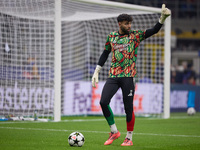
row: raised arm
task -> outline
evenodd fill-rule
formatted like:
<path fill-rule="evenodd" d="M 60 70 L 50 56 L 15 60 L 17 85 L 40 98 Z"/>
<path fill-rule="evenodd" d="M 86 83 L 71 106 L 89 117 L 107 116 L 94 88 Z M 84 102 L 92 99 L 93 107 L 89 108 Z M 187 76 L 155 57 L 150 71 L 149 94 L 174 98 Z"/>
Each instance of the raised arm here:
<path fill-rule="evenodd" d="M 164 23 L 165 19 L 169 16 L 171 15 L 171 11 L 167 8 L 166 9 L 165 4 L 163 4 L 162 7 L 161 11 L 161 15 L 158 22 L 153 28 L 149 29 L 147 29 L 145 35 L 145 39 L 157 33 L 160 29 Z"/>
<path fill-rule="evenodd" d="M 145 39 L 155 34 L 159 31 L 162 26 L 163 25 L 158 22 L 153 28 L 149 29 L 147 29 L 145 35 Z"/>

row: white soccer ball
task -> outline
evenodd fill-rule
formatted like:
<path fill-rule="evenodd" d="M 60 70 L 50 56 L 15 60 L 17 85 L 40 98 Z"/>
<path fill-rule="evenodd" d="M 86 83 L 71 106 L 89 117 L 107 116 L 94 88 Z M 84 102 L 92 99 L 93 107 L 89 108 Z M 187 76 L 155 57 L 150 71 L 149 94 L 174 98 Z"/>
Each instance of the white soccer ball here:
<path fill-rule="evenodd" d="M 194 108 L 193 107 L 189 107 L 191 108 L 188 108 L 187 113 L 189 115 L 194 115 L 196 112 Z"/>
<path fill-rule="evenodd" d="M 70 146 L 74 146 L 79 147 L 83 146 L 83 145 L 85 141 L 85 139 L 82 133 L 78 132 L 74 132 L 70 134 L 68 138 L 68 142 Z"/>

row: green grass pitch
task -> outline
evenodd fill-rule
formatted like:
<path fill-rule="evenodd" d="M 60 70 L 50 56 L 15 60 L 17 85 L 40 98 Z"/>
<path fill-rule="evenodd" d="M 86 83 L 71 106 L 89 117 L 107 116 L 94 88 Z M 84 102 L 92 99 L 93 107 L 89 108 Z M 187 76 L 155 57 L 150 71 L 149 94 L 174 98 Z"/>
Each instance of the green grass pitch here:
<path fill-rule="evenodd" d="M 185 113 L 172 113 L 170 119 L 146 118 L 136 118 L 136 120 L 133 138 L 133 146 L 128 147 L 124 147 L 120 146 L 124 139 L 126 134 L 126 126 L 125 117 L 115 117 L 115 121 L 119 131 L 121 132 L 121 137 L 113 142 L 111 145 L 105 146 L 102 144 L 107 140 L 110 129 L 105 120 L 103 116 L 75 117 L 63 117 L 61 122 L 25 122 L 21 121 L 9 122 L 0 122 L 0 149 L 3 150 L 72 150 L 82 149 L 87 150 L 130 150 L 128 149 L 135 150 L 200 150 L 200 113 L 198 113 L 193 116 L 189 116 Z M 70 147 L 67 140 L 70 133 L 75 131 L 79 131 L 84 135 L 85 139 L 85 144 L 81 147 Z"/>

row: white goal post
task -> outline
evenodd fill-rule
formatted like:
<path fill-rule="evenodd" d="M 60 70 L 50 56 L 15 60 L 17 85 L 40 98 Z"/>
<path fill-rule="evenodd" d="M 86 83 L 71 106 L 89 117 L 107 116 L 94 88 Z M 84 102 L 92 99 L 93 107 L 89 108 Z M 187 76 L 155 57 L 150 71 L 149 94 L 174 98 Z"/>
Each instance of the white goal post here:
<path fill-rule="evenodd" d="M 0 116 L 19 116 L 32 117 L 36 110 L 40 118 L 49 118 L 55 121 L 60 121 L 62 115 L 98 115 L 102 113 L 99 107 L 99 103 L 102 87 L 108 75 L 111 60 L 110 56 L 100 72 L 99 78 L 100 82 L 97 89 L 92 88 L 91 83 L 91 79 L 94 69 L 103 50 L 106 38 L 109 33 L 118 29 L 116 18 L 120 13 L 126 13 L 133 16 L 133 29 L 139 29 L 144 30 L 153 27 L 159 19 L 161 8 L 150 7 L 99 0 L 34 0 L 30 1 L 26 0 L 0 0 L 0 81 Z M 159 33 L 142 42 L 139 47 L 137 62 L 138 77 L 136 93 L 134 100 L 134 108 L 137 114 L 153 114 L 168 118 L 170 117 L 170 63 L 171 17 L 168 17 L 165 22 Z M 111 104 L 116 115 L 124 115 L 124 110 L 121 103 L 123 101 L 119 90 Z"/>
<path fill-rule="evenodd" d="M 61 55 L 61 16 L 61 9 L 62 11 L 61 4 L 61 0 L 55 0 L 55 21 L 54 19 L 55 25 L 55 44 L 55 68 L 55 73 L 54 71 L 56 81 L 54 85 L 55 91 L 54 108 L 54 121 L 60 121 L 61 119 L 61 66 L 62 62 Z"/>

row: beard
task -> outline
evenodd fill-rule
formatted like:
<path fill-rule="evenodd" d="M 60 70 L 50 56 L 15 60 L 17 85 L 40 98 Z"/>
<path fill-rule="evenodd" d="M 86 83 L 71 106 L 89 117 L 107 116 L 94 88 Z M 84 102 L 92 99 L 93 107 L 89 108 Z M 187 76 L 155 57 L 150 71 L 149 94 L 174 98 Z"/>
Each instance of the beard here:
<path fill-rule="evenodd" d="M 125 34 L 129 34 L 129 31 L 127 31 L 131 29 L 128 29 L 128 30 L 123 27 L 121 27 L 121 29 L 124 33 Z"/>

